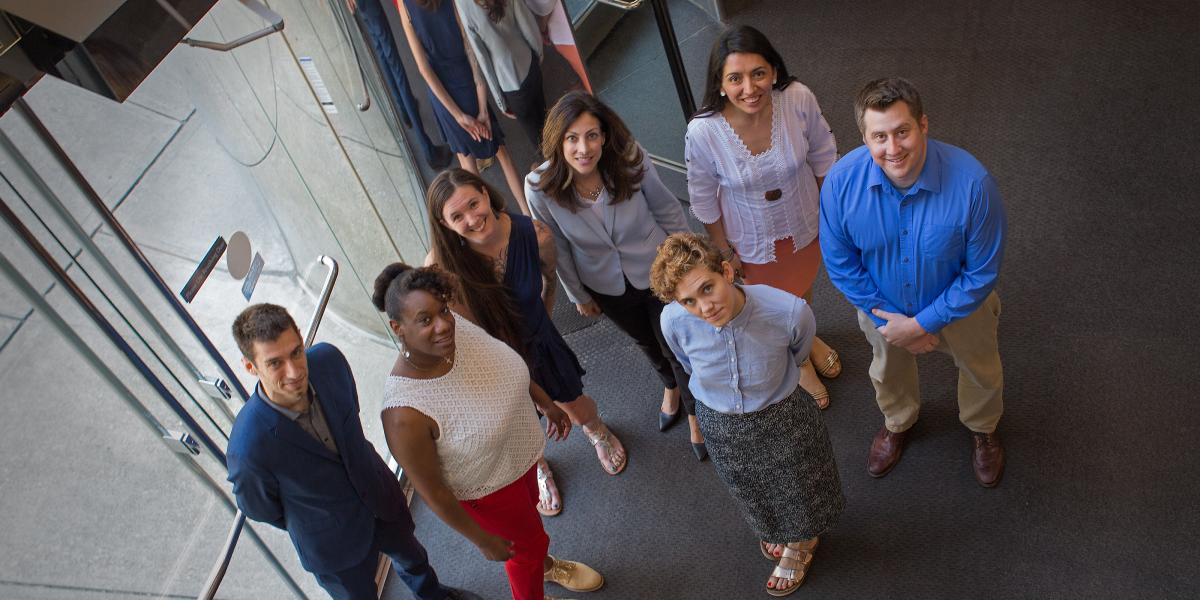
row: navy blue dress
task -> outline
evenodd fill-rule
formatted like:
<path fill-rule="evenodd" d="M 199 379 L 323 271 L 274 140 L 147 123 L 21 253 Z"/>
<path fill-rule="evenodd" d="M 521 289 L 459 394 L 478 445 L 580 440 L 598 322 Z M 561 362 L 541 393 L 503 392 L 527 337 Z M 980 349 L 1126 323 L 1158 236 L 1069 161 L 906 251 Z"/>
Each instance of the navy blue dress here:
<path fill-rule="evenodd" d="M 435 11 L 423 9 L 412 0 L 404 0 L 415 33 L 426 54 L 430 66 L 448 93 L 461 110 L 469 116 L 479 115 L 479 108 L 474 79 L 455 12 L 453 0 L 442 0 Z M 503 142 L 503 134 L 489 105 L 488 112 L 493 139 L 476 141 L 463 129 L 430 89 L 429 96 L 434 114 L 444 138 L 454 153 L 470 155 L 478 159 L 493 157 Z"/>
<path fill-rule="evenodd" d="M 507 213 L 511 220 L 511 224 L 503 283 L 508 289 L 522 318 L 522 332 L 532 379 L 544 389 L 551 399 L 560 402 L 571 402 L 583 393 L 582 377 L 585 373 L 575 354 L 567 344 L 551 320 L 542 299 L 543 283 L 536 231 L 531 218 L 523 215 Z"/>

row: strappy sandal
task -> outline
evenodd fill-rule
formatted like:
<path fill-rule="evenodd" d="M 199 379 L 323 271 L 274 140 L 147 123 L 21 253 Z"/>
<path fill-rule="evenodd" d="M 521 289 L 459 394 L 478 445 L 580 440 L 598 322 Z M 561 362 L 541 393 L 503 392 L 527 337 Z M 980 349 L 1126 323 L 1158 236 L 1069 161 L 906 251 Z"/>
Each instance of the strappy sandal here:
<path fill-rule="evenodd" d="M 603 458 L 599 459 L 606 473 L 614 476 L 619 474 L 626 468 L 628 461 L 628 453 L 623 449 L 622 459 L 619 465 L 612 460 L 616 450 L 609 439 L 612 438 L 611 432 L 606 425 L 601 424 L 597 431 L 589 431 L 584 427 L 584 432 L 593 447 L 597 448 L 603 451 L 607 459 Z"/>
<path fill-rule="evenodd" d="M 815 393 L 810 393 L 820 410 L 824 410 L 828 408 L 830 404 L 830 397 L 827 389 L 823 385 L 821 390 Z"/>
<path fill-rule="evenodd" d="M 814 361 L 813 364 L 814 368 L 819 375 L 827 379 L 832 379 L 838 377 L 842 371 L 842 367 L 839 355 L 836 351 L 831 348 L 826 358 L 819 364 Z"/>
<path fill-rule="evenodd" d="M 554 483 L 553 475 L 548 469 L 544 469 L 539 465 L 536 471 L 536 475 L 539 494 L 539 501 L 537 505 L 538 512 L 544 516 L 550 517 L 558 515 L 562 512 L 561 494 L 559 494 L 559 502 L 557 508 L 554 508 L 554 495 L 549 486 L 554 485 L 554 492 L 558 491 L 557 487 Z M 543 505 L 553 507 L 549 509 L 544 509 Z"/>
<path fill-rule="evenodd" d="M 827 389 L 818 377 L 813 377 L 815 384 L 821 387 L 818 391 L 814 392 L 803 385 L 803 381 L 804 375 L 803 370 L 806 366 L 814 364 L 809 358 L 798 365 L 801 370 L 801 380 L 800 387 L 812 396 L 816 403 L 817 407 L 821 410 L 825 410 L 830 404 L 830 396 Z"/>
<path fill-rule="evenodd" d="M 787 580 L 792 584 L 786 589 L 781 591 L 769 586 L 765 588 L 768 594 L 775 597 L 781 597 L 789 595 L 797 590 L 803 583 L 813 559 L 813 554 L 817 546 L 818 538 L 813 538 L 808 548 L 794 548 L 789 545 L 785 545 L 779 564 L 773 570 L 770 577 Z M 788 568 L 783 566 L 785 560 L 790 561 L 795 566 Z"/>

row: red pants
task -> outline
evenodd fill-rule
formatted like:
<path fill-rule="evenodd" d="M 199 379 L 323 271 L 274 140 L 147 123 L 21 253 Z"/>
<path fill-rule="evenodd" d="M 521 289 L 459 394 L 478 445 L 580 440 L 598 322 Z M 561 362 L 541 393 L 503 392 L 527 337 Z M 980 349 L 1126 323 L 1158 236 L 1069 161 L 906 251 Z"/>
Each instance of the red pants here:
<path fill-rule="evenodd" d="M 536 509 L 538 498 L 535 466 L 514 482 L 499 490 L 476 500 L 459 501 L 467 513 L 487 532 L 513 542 L 514 556 L 505 562 L 505 568 L 514 600 L 543 600 L 543 564 L 548 552 L 549 539 L 543 528 L 541 518 Z"/>

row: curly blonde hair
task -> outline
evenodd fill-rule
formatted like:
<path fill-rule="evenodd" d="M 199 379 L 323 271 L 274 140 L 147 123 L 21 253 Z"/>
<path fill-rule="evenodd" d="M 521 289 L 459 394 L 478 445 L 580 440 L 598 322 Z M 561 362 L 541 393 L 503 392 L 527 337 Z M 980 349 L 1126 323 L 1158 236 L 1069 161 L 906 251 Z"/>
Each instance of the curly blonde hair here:
<path fill-rule="evenodd" d="M 659 245 L 656 257 L 650 269 L 650 284 L 655 295 L 665 303 L 674 302 L 677 285 L 689 272 L 698 267 L 705 267 L 716 273 L 723 273 L 721 255 L 707 238 L 689 232 L 672 234 Z"/>

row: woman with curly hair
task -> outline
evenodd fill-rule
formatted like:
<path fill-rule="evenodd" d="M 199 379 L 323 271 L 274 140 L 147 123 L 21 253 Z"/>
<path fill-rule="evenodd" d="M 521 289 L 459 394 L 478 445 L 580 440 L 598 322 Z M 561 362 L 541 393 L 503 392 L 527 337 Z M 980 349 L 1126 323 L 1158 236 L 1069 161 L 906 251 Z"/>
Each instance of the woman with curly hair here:
<path fill-rule="evenodd" d="M 845 504 L 829 437 L 813 397 L 799 385 L 799 365 L 807 358 L 815 331 L 815 319 L 803 298 L 766 285 L 736 285 L 734 268 L 705 238 L 689 233 L 672 235 L 661 245 L 649 275 L 654 292 L 668 305 L 662 313 L 662 330 L 667 343 L 691 376 L 689 385 L 697 401 L 696 413 L 717 473 L 760 540 L 760 551 L 768 560 L 779 561 L 766 583 L 766 591 L 773 596 L 786 596 L 802 585 L 821 535 L 835 524 Z"/>
<path fill-rule="evenodd" d="M 662 338 L 658 320 L 664 305 L 649 289 L 649 272 L 657 247 L 669 234 L 690 231 L 679 200 L 662 182 L 647 154 L 636 142 L 619 116 L 604 103 L 583 91 L 565 94 L 547 114 L 542 151 L 547 160 L 526 177 L 526 194 L 533 216 L 553 231 L 558 257 L 557 272 L 569 298 L 583 316 L 607 315 L 620 329 L 633 338 L 657 373 L 665 388 L 659 413 L 659 430 L 665 431 L 678 420 L 681 412 L 687 414 L 693 451 L 700 461 L 708 456 L 694 414 L 694 402 L 687 388 L 686 375 Z"/>
<path fill-rule="evenodd" d="M 537 500 L 534 466 L 545 445 L 538 421 L 529 407 L 531 396 L 548 421 L 545 436 L 563 440 L 572 428 L 568 417 L 530 380 L 528 368 L 517 353 L 470 322 L 456 319 L 449 307 L 454 287 L 439 270 L 394 263 L 383 270 L 375 281 L 373 304 L 386 314 L 401 349 L 385 385 L 385 398 L 381 416 L 388 447 L 418 492 L 439 518 L 477 546 L 486 559 L 504 562 L 514 600 L 543 600 L 543 581 L 553 581 L 573 591 L 591 591 L 603 585 L 603 576 L 585 565 L 548 556 L 549 539 L 534 508 Z"/>

